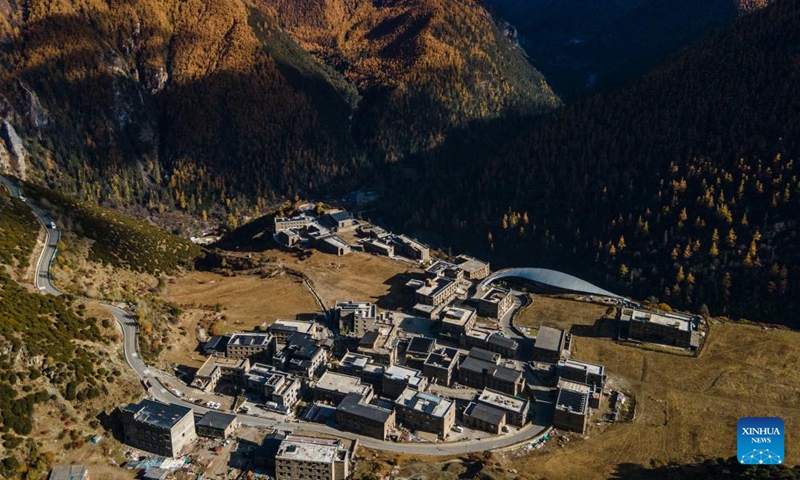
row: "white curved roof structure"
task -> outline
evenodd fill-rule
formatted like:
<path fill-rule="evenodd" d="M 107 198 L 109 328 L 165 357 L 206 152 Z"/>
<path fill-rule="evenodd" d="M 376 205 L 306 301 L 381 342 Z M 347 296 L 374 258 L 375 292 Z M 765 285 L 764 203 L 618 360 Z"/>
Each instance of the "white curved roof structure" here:
<path fill-rule="evenodd" d="M 592 284 L 574 276 L 553 270 L 540 268 L 510 268 L 497 271 L 485 279 L 481 284 L 481 288 L 485 288 L 494 281 L 504 278 L 519 278 L 531 281 L 546 286 L 570 292 L 608 297 L 619 299 L 623 299 L 623 297 L 602 289 Z"/>

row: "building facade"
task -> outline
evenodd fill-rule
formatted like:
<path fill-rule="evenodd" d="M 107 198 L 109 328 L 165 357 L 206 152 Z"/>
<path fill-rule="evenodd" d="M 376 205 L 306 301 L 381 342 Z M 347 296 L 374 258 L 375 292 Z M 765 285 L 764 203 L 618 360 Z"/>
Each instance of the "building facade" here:
<path fill-rule="evenodd" d="M 397 416 L 397 421 L 412 430 L 419 430 L 436 434 L 443 439 L 447 437 L 451 429 L 455 425 L 456 410 L 454 402 L 431 394 L 409 389 L 405 389 L 395 401 Z"/>
<path fill-rule="evenodd" d="M 136 448 L 167 457 L 178 457 L 197 437 L 192 409 L 183 406 L 166 404 L 145 399 L 136 404 L 132 403 L 120 408 L 120 415 L 122 423 L 125 443 Z"/>
<path fill-rule="evenodd" d="M 346 480 L 350 475 L 351 453 L 346 449 L 340 440 L 292 435 L 287 435 L 281 443 L 275 456 L 275 472 L 277 480 Z"/>

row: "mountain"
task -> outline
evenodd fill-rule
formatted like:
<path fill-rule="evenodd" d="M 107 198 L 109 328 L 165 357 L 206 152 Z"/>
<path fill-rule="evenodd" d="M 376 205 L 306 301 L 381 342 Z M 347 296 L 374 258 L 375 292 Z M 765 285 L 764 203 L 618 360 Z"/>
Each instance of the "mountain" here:
<path fill-rule="evenodd" d="M 393 184 L 398 192 L 412 187 L 418 195 L 397 198 L 393 208 L 397 228 L 441 231 L 452 247 L 491 255 L 496 265 L 550 266 L 587 276 L 617 291 L 686 308 L 708 307 L 714 313 L 800 326 L 792 313 L 800 306 L 800 252 L 797 241 L 800 206 L 797 161 L 800 145 L 798 117 L 800 105 L 795 86 L 800 78 L 800 29 L 800 3 L 786 0 L 745 17 L 628 87 L 612 94 L 599 95 L 531 121 L 505 122 L 466 132 L 457 142 L 455 135 L 435 160 L 420 157 L 413 177 L 397 169 Z"/>
<path fill-rule="evenodd" d="M 485 1 L 516 28 L 521 44 L 530 55 L 535 66 L 544 73 L 559 95 L 566 99 L 575 99 L 593 91 L 617 87 L 658 65 L 684 48 L 705 37 L 715 29 L 729 24 L 739 16 L 763 8 L 771 0 L 709 0 L 701 2 L 678 0 L 668 2 L 649 0 L 487 0 Z"/>
<path fill-rule="evenodd" d="M 559 103 L 545 82 L 474 0 L 461 0 L 453 9 L 432 0 L 411 0 L 376 6 L 366 1 L 259 2 L 194 0 L 184 2 L 71 0 L 13 2 L 0 0 L 0 166 L 80 198 L 112 205 L 145 205 L 156 212 L 174 209 L 230 215 L 233 224 L 246 213 L 258 213 L 277 200 L 303 192 L 353 189 L 387 158 L 394 159 L 439 145 L 451 129 L 476 121 L 549 110 Z M 319 35 L 311 36 L 303 27 L 308 22 L 320 24 Z"/>

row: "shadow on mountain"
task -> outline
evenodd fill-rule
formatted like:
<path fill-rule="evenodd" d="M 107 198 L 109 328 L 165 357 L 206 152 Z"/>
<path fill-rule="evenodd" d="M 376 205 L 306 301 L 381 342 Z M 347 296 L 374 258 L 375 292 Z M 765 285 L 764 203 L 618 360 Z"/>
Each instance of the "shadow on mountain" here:
<path fill-rule="evenodd" d="M 727 459 L 719 458 L 706 460 L 700 463 L 690 464 L 672 464 L 650 468 L 628 463 L 618 465 L 617 469 L 610 478 L 621 480 L 747 480 L 793 480 L 800 479 L 800 465 L 792 468 L 782 465 L 740 465 L 734 456 Z"/>

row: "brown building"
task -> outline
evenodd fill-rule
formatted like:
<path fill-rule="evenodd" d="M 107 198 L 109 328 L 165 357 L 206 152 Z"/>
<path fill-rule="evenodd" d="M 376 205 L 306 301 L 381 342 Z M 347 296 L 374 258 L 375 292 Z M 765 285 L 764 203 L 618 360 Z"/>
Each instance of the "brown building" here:
<path fill-rule="evenodd" d="M 373 396 L 372 386 L 363 383 L 359 377 L 326 371 L 318 381 L 314 387 L 314 402 L 327 402 L 335 406 L 344 399 L 349 393 L 355 393 L 359 395 L 367 402 L 371 400 Z"/>
<path fill-rule="evenodd" d="M 233 432 L 238 424 L 236 415 L 228 414 L 212 410 L 207 412 L 196 425 L 196 431 L 198 435 L 206 437 L 227 439 Z"/>
<path fill-rule="evenodd" d="M 437 434 L 442 439 L 446 438 L 455 423 L 456 410 L 454 402 L 431 394 L 409 389 L 405 389 L 395 401 L 398 422 L 412 430 L 419 430 Z"/>
<path fill-rule="evenodd" d="M 124 443 L 139 449 L 167 457 L 178 457 L 197 437 L 192 409 L 178 405 L 166 404 L 145 399 L 137 404 L 132 403 L 120 408 L 120 416 L 123 428 Z"/>
<path fill-rule="evenodd" d="M 525 388 L 526 383 L 522 372 L 499 364 L 500 355 L 477 348 L 473 348 L 467 357 L 461 364 L 459 368 L 459 383 L 478 389 L 489 388 L 513 396 L 520 394 Z"/>
<path fill-rule="evenodd" d="M 693 326 L 695 321 L 693 316 L 672 312 L 638 310 L 631 308 L 621 308 L 618 319 L 624 324 L 628 326 L 628 339 L 664 344 L 684 348 L 699 348 L 699 336 Z"/>
<path fill-rule="evenodd" d="M 449 347 L 439 347 L 428 355 L 422 370 L 424 375 L 431 380 L 432 383 L 445 386 L 450 386 L 455 379 L 460 355 L 457 349 Z"/>
<path fill-rule="evenodd" d="M 276 342 L 274 337 L 268 333 L 259 333 L 242 332 L 231 335 L 226 348 L 226 356 L 230 358 L 256 358 L 262 360 L 268 360 L 274 353 L 276 349 Z"/>
<path fill-rule="evenodd" d="M 428 305 L 435 307 L 449 303 L 457 295 L 457 283 L 450 279 L 442 277 L 427 278 L 425 284 L 416 291 L 416 301 L 421 304 Z"/>
<path fill-rule="evenodd" d="M 478 393 L 473 401 L 496 408 L 505 412 L 507 423 L 521 427 L 526 423 L 530 406 L 530 402 L 527 400 L 510 396 L 487 388 Z"/>
<path fill-rule="evenodd" d="M 410 259 L 425 262 L 430 261 L 430 251 L 428 247 L 404 235 L 399 235 L 393 238 L 393 244 L 396 254 Z"/>
<path fill-rule="evenodd" d="M 499 319 L 504 317 L 513 307 L 514 303 L 514 299 L 509 290 L 497 287 L 492 287 L 478 298 L 478 314 L 485 317 Z"/>
<path fill-rule="evenodd" d="M 533 360 L 539 362 L 552 363 L 556 363 L 569 357 L 570 339 L 570 335 L 563 330 L 543 326 L 540 327 L 536 336 L 533 352 Z"/>
<path fill-rule="evenodd" d="M 590 414 L 589 401 L 590 394 L 592 393 L 592 388 L 588 385 L 563 379 L 558 381 L 558 390 L 555 410 L 553 422 L 553 426 L 559 429 L 571 431 L 584 434 L 586 431 Z"/>
<path fill-rule="evenodd" d="M 275 455 L 275 462 L 276 480 L 344 480 L 350 476 L 351 454 L 344 446 L 341 440 L 293 435 L 287 435 L 285 439 L 281 442 Z"/>
<path fill-rule="evenodd" d="M 463 420 L 464 425 L 471 429 L 484 431 L 495 434 L 500 434 L 503 428 L 506 424 L 506 414 L 504 411 L 492 406 L 475 402 L 471 402 L 464 411 Z"/>
<path fill-rule="evenodd" d="M 466 255 L 459 255 L 456 259 L 455 263 L 464 273 L 465 278 L 475 281 L 483 279 L 490 274 L 490 264 Z"/>
<path fill-rule="evenodd" d="M 395 424 L 395 412 L 390 410 L 366 403 L 360 395 L 352 393 L 346 396 L 338 405 L 336 411 L 336 419 L 339 426 L 343 430 L 383 440 L 386 440 Z"/>
<path fill-rule="evenodd" d="M 445 309 L 441 317 L 441 325 L 440 334 L 453 340 L 458 341 L 462 335 L 472 329 L 475 323 L 476 319 L 475 311 L 467 308 L 451 306 Z"/>

